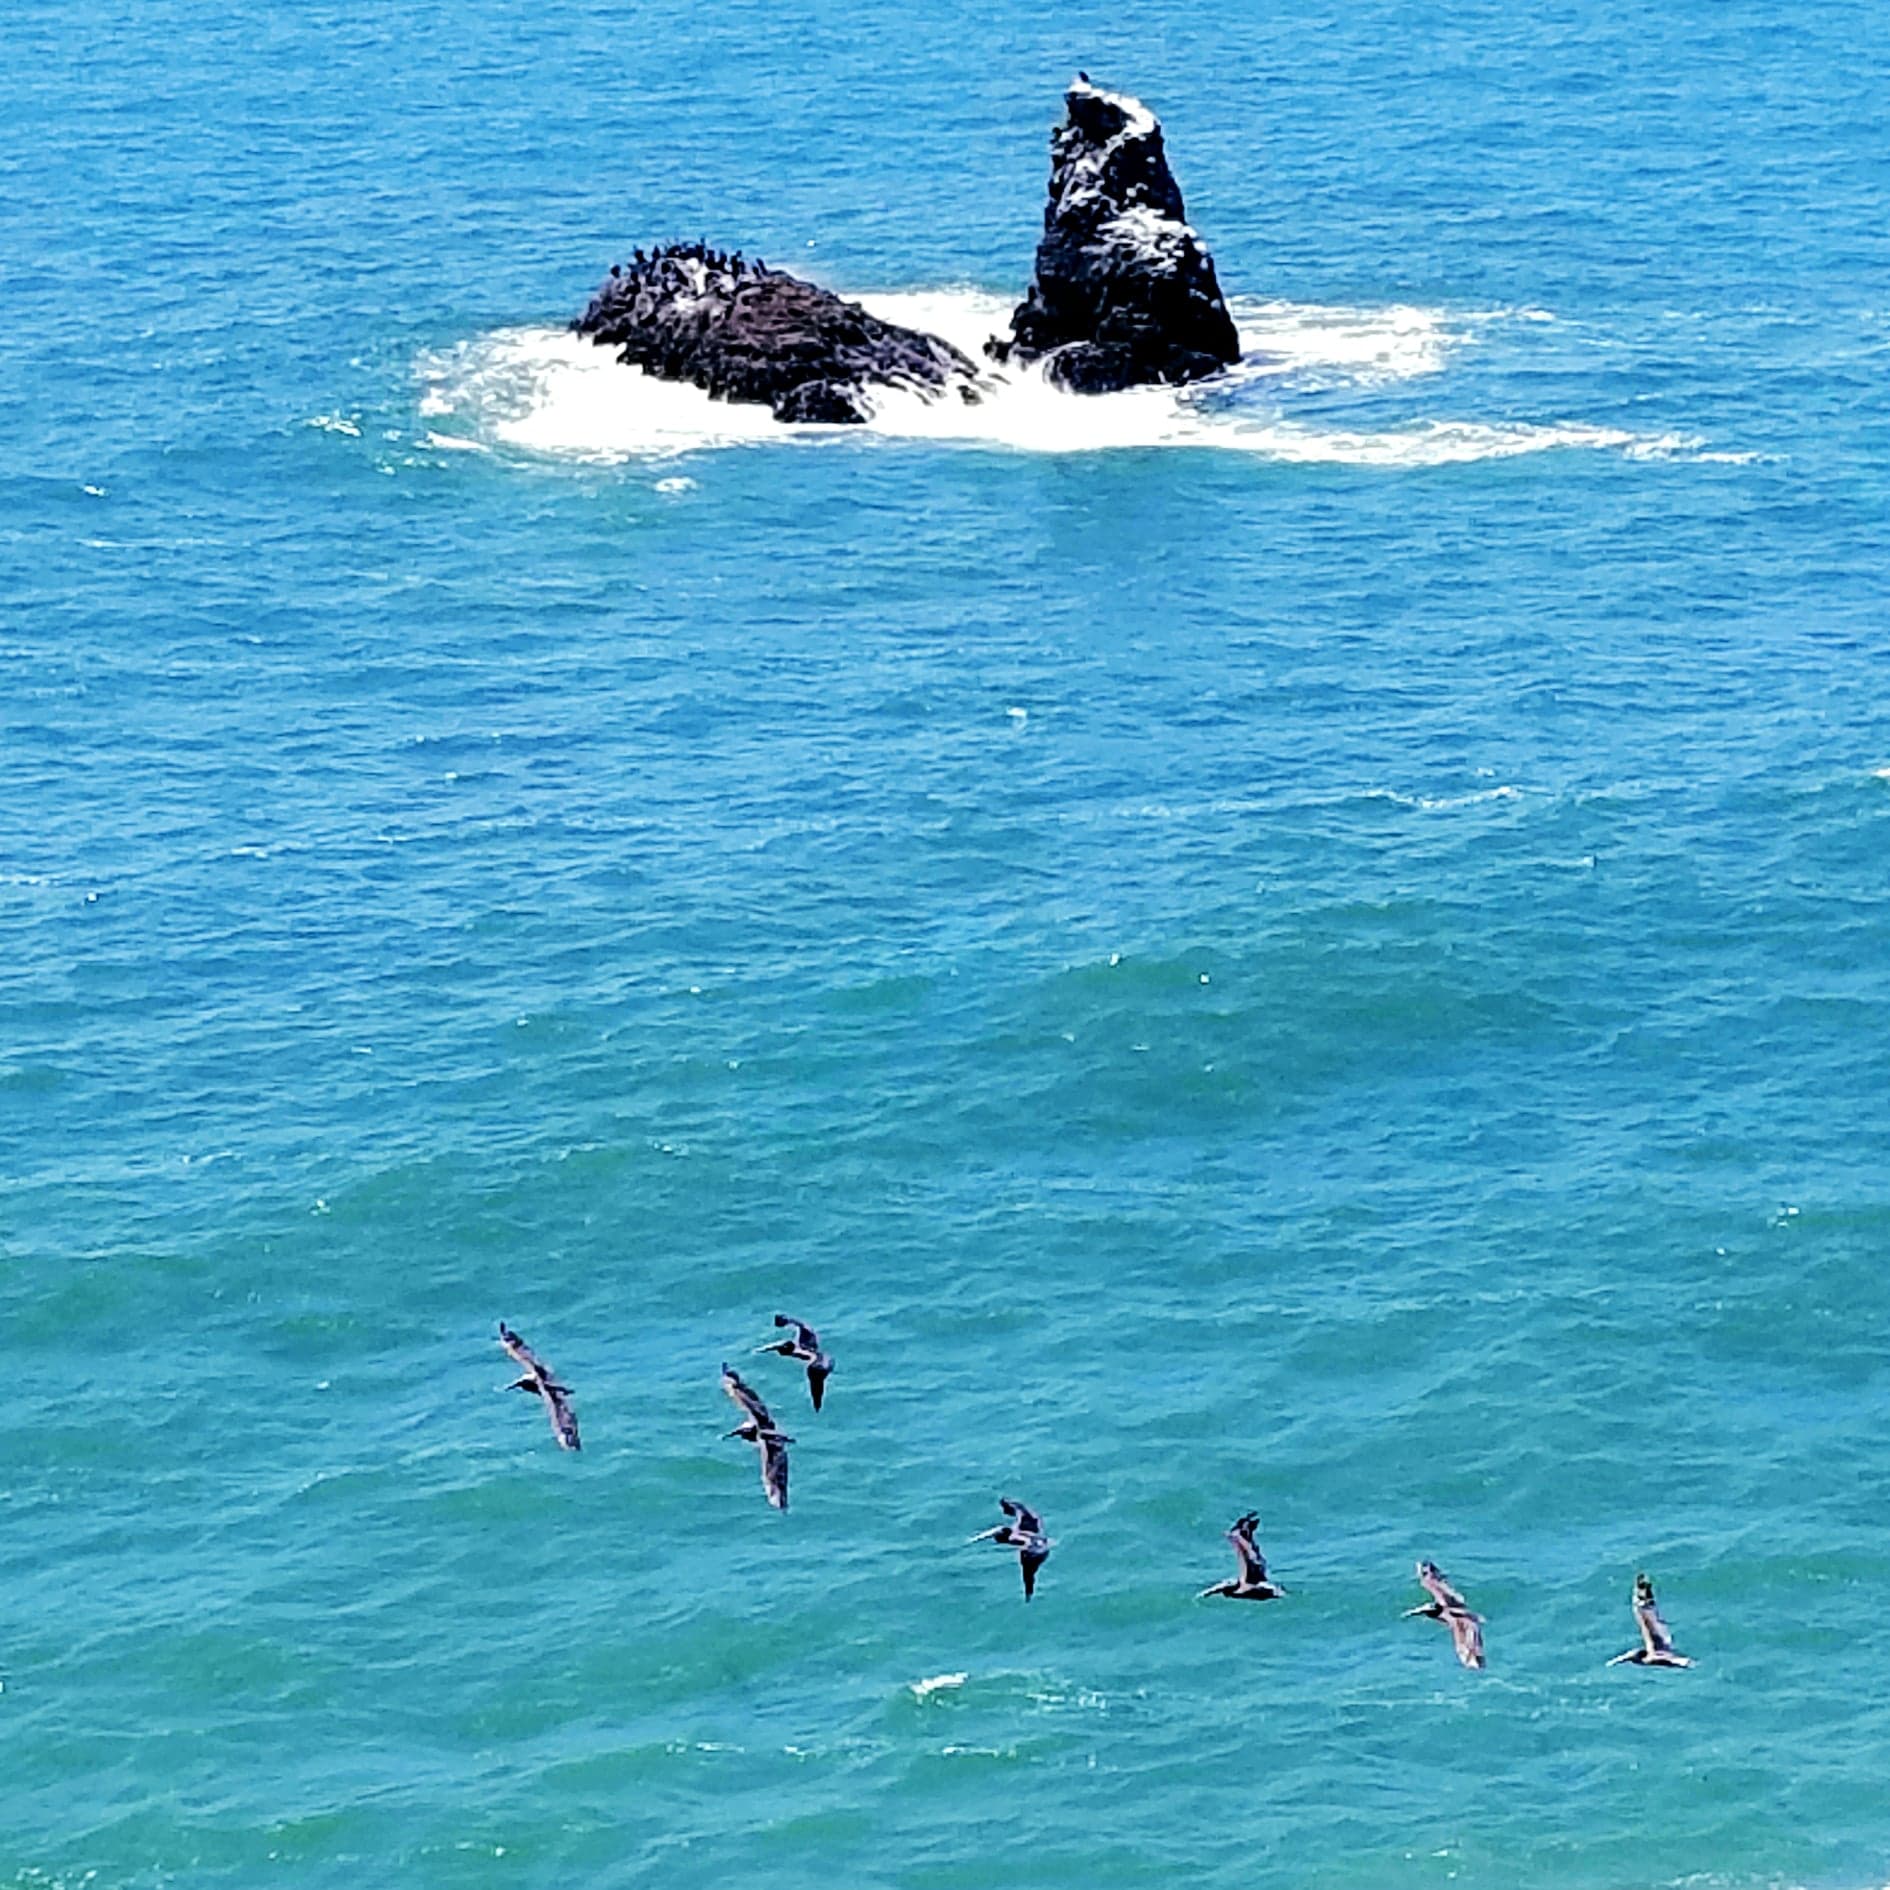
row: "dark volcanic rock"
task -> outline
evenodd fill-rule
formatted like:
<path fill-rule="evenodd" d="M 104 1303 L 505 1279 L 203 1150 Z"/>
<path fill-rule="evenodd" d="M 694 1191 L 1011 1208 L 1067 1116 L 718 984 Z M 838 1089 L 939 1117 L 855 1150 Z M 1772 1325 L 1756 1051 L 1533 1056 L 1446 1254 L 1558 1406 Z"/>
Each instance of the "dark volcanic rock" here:
<path fill-rule="evenodd" d="M 840 296 L 758 262 L 692 244 L 663 247 L 614 269 L 573 328 L 658 378 L 692 383 L 719 399 L 767 404 L 784 421 L 859 422 L 868 418 L 867 392 L 876 385 L 978 398 L 975 365 L 940 339 L 877 319 Z"/>
<path fill-rule="evenodd" d="M 1167 163 L 1160 124 L 1136 99 L 1099 90 L 1080 77 L 1066 95 L 1067 119 L 1053 133 L 1050 191 L 1031 289 L 1012 317 L 1012 339 L 989 344 L 995 359 L 1046 357 L 1049 377 L 1076 392 L 1105 392 L 1148 383 L 1185 383 L 1211 375 L 1239 358 L 1238 335 L 1220 292 L 1212 259 L 1184 217 L 1183 199 Z"/>

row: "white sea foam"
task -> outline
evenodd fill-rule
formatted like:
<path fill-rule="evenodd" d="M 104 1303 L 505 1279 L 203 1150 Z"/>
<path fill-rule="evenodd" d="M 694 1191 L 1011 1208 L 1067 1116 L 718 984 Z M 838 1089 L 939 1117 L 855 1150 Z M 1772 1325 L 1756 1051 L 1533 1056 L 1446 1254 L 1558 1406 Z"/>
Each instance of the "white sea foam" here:
<path fill-rule="evenodd" d="M 1573 420 L 1487 421 L 1439 415 L 1379 427 L 1325 425 L 1289 414 L 1293 393 L 1386 387 L 1439 374 L 1474 338 L 1468 318 L 1401 304 L 1377 309 L 1240 299 L 1231 304 L 1241 331 L 1243 361 L 1211 389 L 1140 388 L 1106 396 L 1078 396 L 1055 388 L 1037 368 L 1000 368 L 983 360 L 983 342 L 1008 326 L 1009 300 L 966 288 L 859 296 L 872 313 L 946 338 L 979 364 L 987 389 L 978 404 L 891 390 L 880 395 L 868 427 L 781 426 L 763 406 L 717 402 L 693 387 L 653 380 L 567 329 L 521 328 L 500 331 L 421 358 L 421 413 L 451 429 L 429 434 L 429 445 L 491 445 L 557 458 L 611 462 L 766 443 L 854 440 L 953 442 L 1043 453 L 1184 447 L 1235 452 L 1287 463 L 1411 469 L 1507 458 L 1559 448 L 1606 450 L 1649 459 L 1696 451 L 1701 442 L 1687 436 L 1642 434 Z"/>
<path fill-rule="evenodd" d="M 969 1677 L 966 1672 L 957 1672 L 930 1676 L 911 1683 L 909 1689 L 916 1699 L 924 1699 L 934 1692 L 962 1687 Z"/>
<path fill-rule="evenodd" d="M 1371 386 L 1398 382 L 1441 372 L 1449 356 L 1473 341 L 1472 317 L 1449 317 L 1440 311 L 1402 304 L 1373 308 L 1236 298 L 1229 304 L 1238 326 L 1243 357 L 1239 372 L 1246 376 L 1290 378 L 1297 384 Z"/>
<path fill-rule="evenodd" d="M 1417 797 L 1407 803 L 1425 811 L 1445 811 L 1490 802 L 1520 799 L 1522 790 L 1512 785 L 1502 785 L 1490 789 L 1476 790 L 1457 795 L 1445 796 Z M 1406 799 L 1401 796 L 1392 796 L 1398 799 Z"/>

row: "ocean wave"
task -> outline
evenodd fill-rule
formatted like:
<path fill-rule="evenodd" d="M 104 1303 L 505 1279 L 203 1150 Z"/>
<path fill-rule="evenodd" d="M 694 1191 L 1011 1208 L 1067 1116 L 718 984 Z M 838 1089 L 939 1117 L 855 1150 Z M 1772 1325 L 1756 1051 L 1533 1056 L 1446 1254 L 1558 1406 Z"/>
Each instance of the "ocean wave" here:
<path fill-rule="evenodd" d="M 966 1672 L 960 1671 L 929 1676 L 908 1684 L 914 1698 L 923 1700 L 936 1691 L 953 1690 L 963 1686 L 969 1677 Z"/>
<path fill-rule="evenodd" d="M 882 393 L 865 428 L 779 424 L 764 407 L 720 402 L 691 386 L 654 380 L 566 329 L 527 327 L 497 331 L 420 357 L 421 413 L 431 424 L 424 444 L 444 451 L 497 447 L 550 458 L 612 463 L 763 443 L 843 439 L 954 443 L 1044 454 L 1181 447 L 1243 453 L 1275 462 L 1405 470 L 1499 460 L 1556 449 L 1606 450 L 1641 459 L 1697 454 L 1704 443 L 1688 434 L 1651 435 L 1573 420 L 1525 421 L 1422 416 L 1379 427 L 1329 425 L 1291 416 L 1281 404 L 1294 395 L 1381 389 L 1439 375 L 1454 353 L 1472 343 L 1471 318 L 1405 305 L 1369 308 L 1241 299 L 1231 304 L 1240 328 L 1244 359 L 1210 388 L 1141 388 L 1104 396 L 1073 395 L 1051 384 L 1038 368 L 983 366 L 989 389 L 977 405 L 894 390 Z M 978 290 L 958 288 L 858 297 L 876 315 L 940 335 L 982 363 L 982 342 L 1007 324 L 1009 301 Z"/>

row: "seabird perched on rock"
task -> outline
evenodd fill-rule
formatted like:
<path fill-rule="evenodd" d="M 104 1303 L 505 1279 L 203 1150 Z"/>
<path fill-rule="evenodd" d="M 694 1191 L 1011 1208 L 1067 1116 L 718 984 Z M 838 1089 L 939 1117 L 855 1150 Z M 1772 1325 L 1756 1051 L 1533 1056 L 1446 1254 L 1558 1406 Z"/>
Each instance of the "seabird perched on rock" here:
<path fill-rule="evenodd" d="M 569 1403 L 570 1389 L 556 1380 L 550 1370 L 516 1332 L 500 1321 L 498 1325 L 499 1340 L 506 1351 L 522 1369 L 523 1375 L 505 1389 L 532 1391 L 542 1400 L 558 1443 L 564 1449 L 576 1451 L 581 1447 L 577 1420 Z"/>
<path fill-rule="evenodd" d="M 1642 1639 L 1642 1645 L 1614 1657 L 1607 1665 L 1630 1664 L 1660 1667 L 1683 1668 L 1693 1665 L 1693 1661 L 1677 1652 L 1670 1633 L 1659 1611 L 1652 1583 L 1645 1573 L 1637 1573 L 1634 1584 L 1633 1611 Z"/>
<path fill-rule="evenodd" d="M 1450 1630 L 1458 1659 L 1465 1668 L 1482 1669 L 1485 1665 L 1481 1617 L 1473 1612 L 1434 1562 L 1422 1560 L 1416 1564 L 1417 1579 L 1432 1598 L 1427 1604 L 1406 1611 L 1403 1618 L 1426 1617 L 1441 1620 Z"/>
<path fill-rule="evenodd" d="M 969 1542 L 994 1541 L 1002 1546 L 1017 1548 L 1025 1598 L 1029 1602 L 1033 1595 L 1037 1574 L 1054 1545 L 1044 1532 L 1041 1517 L 1031 1509 L 1004 1496 L 1000 1501 L 1000 1508 L 1010 1520 L 972 1537 Z"/>
<path fill-rule="evenodd" d="M 1266 1561 L 1253 1537 L 1258 1521 L 1257 1513 L 1250 1511 L 1240 1516 L 1226 1533 L 1226 1539 L 1234 1547 L 1241 1569 L 1237 1577 L 1211 1586 L 1201 1591 L 1200 1598 L 1217 1596 L 1262 1601 L 1282 1597 L 1287 1591 L 1269 1579 Z"/>
<path fill-rule="evenodd" d="M 777 1329 L 793 1328 L 793 1335 L 755 1348 L 757 1354 L 776 1354 L 804 1364 L 813 1408 L 818 1413 L 822 1406 L 825 1384 L 833 1369 L 833 1360 L 820 1346 L 818 1335 L 812 1327 L 785 1314 L 777 1313 L 773 1318 Z"/>
<path fill-rule="evenodd" d="M 769 1504 L 781 1511 L 788 1507 L 788 1460 L 785 1446 L 797 1440 L 779 1430 L 761 1397 L 726 1363 L 722 1367 L 721 1385 L 725 1392 L 744 1414 L 744 1421 L 724 1436 L 740 1439 L 757 1447 L 763 1489 Z"/>

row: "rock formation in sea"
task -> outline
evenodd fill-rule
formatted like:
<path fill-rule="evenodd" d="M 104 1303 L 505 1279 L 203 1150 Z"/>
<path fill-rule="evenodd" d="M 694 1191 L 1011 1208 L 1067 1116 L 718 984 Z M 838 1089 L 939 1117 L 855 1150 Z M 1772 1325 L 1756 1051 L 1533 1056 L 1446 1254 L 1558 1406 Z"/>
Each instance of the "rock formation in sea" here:
<path fill-rule="evenodd" d="M 855 303 L 783 271 L 696 243 L 664 246 L 614 268 L 573 328 L 657 378 L 693 383 L 718 399 L 768 404 L 778 420 L 857 423 L 869 417 L 871 388 L 902 388 L 974 401 L 979 397 L 977 370 L 969 359 L 941 339 L 877 319 Z"/>
<path fill-rule="evenodd" d="M 995 359 L 1045 360 L 1048 377 L 1077 392 L 1103 392 L 1152 383 L 1184 384 L 1216 373 L 1239 358 L 1238 334 L 1222 297 L 1211 256 L 1185 218 L 1182 195 L 1168 166 L 1160 123 L 1137 99 L 1099 89 L 1081 75 L 1066 94 L 1067 119 L 1053 132 L 1049 198 L 1030 291 L 1013 315 L 1011 338 L 988 344 Z"/>
<path fill-rule="evenodd" d="M 1066 95 L 1067 118 L 1053 133 L 1049 200 L 1029 294 L 1013 313 L 1011 336 L 986 344 L 994 360 L 1043 361 L 1052 381 L 1082 394 L 1201 380 L 1239 359 L 1238 335 L 1219 290 L 1212 258 L 1185 219 L 1182 196 L 1167 163 L 1160 124 L 1137 99 L 1096 88 L 1081 74 Z M 837 294 L 756 261 L 694 243 L 659 247 L 614 268 L 573 328 L 656 378 L 692 383 L 719 399 L 767 404 L 782 421 L 860 422 L 869 418 L 874 388 L 896 388 L 976 402 L 983 386 L 972 361 L 940 338 L 880 320 Z"/>

